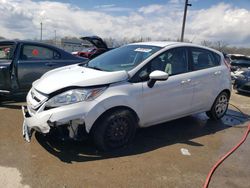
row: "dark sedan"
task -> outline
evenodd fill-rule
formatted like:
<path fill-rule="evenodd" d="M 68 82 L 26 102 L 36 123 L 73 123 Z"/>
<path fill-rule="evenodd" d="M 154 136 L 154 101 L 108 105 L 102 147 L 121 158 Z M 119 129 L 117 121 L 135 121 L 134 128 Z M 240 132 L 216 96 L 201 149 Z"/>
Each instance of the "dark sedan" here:
<path fill-rule="evenodd" d="M 46 72 L 55 68 L 78 63 L 86 61 L 86 58 L 77 57 L 61 49 L 54 46 L 42 43 L 29 41 L 13 40 L 5 40 L 0 42 L 0 95 L 9 95 L 16 94 L 25 93 L 31 88 L 32 82 L 36 80 L 42 76 Z M 57 81 L 60 82 L 60 80 Z"/>
<path fill-rule="evenodd" d="M 245 92 L 250 93 L 250 68 L 244 68 L 242 69 L 237 71 L 237 73 L 235 75 L 234 89 L 235 89 L 239 92 Z"/>

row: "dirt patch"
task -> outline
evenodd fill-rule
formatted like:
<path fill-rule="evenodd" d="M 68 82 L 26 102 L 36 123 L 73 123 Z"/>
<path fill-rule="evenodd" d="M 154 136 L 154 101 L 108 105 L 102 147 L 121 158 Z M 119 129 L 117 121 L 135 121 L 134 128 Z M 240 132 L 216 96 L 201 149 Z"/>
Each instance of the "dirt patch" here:
<path fill-rule="evenodd" d="M 22 184 L 22 178 L 21 173 L 17 170 L 19 169 L 7 167 L 1 167 L 0 165 L 0 179 L 1 185 L 2 185 L 6 188 L 30 188 L 30 186 Z"/>

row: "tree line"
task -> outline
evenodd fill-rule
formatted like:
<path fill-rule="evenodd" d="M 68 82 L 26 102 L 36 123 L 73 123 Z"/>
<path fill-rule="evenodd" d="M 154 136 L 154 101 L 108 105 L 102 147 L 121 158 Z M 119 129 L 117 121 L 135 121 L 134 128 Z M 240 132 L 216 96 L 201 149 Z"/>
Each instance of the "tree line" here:
<path fill-rule="evenodd" d="M 215 41 L 203 40 L 203 41 L 199 43 L 203 46 L 209 47 L 225 53 L 228 54 L 241 54 L 250 56 L 250 47 L 238 47 L 232 46 L 226 42 L 224 41 Z M 129 43 L 140 42 L 144 42 L 151 41 L 153 40 L 149 37 L 135 37 L 133 38 L 125 37 L 121 39 L 115 39 L 111 37 L 110 37 L 102 39 L 107 43 L 107 45 L 112 48 L 118 47 Z M 44 41 L 42 42 L 53 44 L 57 46 L 61 47 L 60 41 L 59 37 L 57 40 L 58 40 L 59 41 L 49 40 Z M 179 39 L 175 40 L 168 38 L 162 38 L 157 40 L 162 41 L 179 41 Z M 63 39 L 75 39 L 78 37 L 65 36 L 67 37 L 60 38 Z M 185 40 L 185 42 L 191 43 L 193 42 L 189 40 Z M 4 37 L 0 36 L 0 40 L 2 39 L 6 39 Z"/>

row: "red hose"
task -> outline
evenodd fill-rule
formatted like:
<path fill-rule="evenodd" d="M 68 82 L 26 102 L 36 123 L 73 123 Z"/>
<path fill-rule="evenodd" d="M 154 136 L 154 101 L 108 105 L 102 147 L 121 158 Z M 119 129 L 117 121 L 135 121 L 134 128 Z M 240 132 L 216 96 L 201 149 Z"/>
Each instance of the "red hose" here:
<path fill-rule="evenodd" d="M 203 187 L 204 188 L 208 188 L 208 186 L 210 182 L 212 176 L 218 166 L 228 157 L 237 149 L 241 146 L 239 145 L 242 145 L 246 139 L 250 131 L 250 124 L 249 122 L 247 130 L 244 135 L 241 141 L 234 147 L 225 155 L 213 166 L 208 175 L 206 179 L 206 181 Z"/>

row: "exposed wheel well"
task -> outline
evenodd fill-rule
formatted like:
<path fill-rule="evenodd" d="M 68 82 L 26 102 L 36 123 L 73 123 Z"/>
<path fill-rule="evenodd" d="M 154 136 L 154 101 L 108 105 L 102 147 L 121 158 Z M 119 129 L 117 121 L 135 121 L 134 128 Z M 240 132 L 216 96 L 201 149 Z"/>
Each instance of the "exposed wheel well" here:
<path fill-rule="evenodd" d="M 118 110 L 127 110 L 131 112 L 135 118 L 137 122 L 139 122 L 139 118 L 136 112 L 132 109 L 126 106 L 117 106 L 112 108 L 111 108 L 107 110 L 98 117 L 95 121 L 93 125 L 90 130 L 90 134 L 92 134 L 93 131 L 97 125 L 98 122 L 102 119 L 103 119 L 104 116 Z M 138 124 L 137 125 L 138 127 Z"/>

